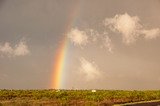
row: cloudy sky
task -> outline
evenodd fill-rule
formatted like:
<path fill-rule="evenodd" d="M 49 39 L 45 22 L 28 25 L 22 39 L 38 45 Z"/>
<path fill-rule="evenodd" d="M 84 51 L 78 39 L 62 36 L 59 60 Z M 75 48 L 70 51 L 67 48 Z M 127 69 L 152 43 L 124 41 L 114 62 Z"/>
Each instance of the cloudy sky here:
<path fill-rule="evenodd" d="M 79 89 L 160 89 L 160 42 L 160 1 L 158 0 L 94 0 L 18 0 L 0 0 L 0 89 L 38 89 L 51 88 L 51 79 L 55 54 L 64 36 L 67 36 L 68 41 L 66 59 L 65 75 L 63 79 L 64 83 L 63 88 L 68 89 L 72 88 Z M 69 28 L 65 27 L 69 26 Z"/>

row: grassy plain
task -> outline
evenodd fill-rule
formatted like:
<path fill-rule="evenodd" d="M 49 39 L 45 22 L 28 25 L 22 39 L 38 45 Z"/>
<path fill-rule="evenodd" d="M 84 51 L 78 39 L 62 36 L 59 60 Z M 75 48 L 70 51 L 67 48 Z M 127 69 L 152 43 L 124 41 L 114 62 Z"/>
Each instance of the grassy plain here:
<path fill-rule="evenodd" d="M 96 92 L 92 92 L 91 90 L 55 90 L 52 89 L 48 90 L 0 90 L 0 106 L 2 105 L 3 106 L 57 106 L 61 105 L 66 106 L 91 106 L 98 106 L 96 105 L 103 106 L 117 104 L 127 103 L 143 101 L 158 100 L 160 100 L 160 90 L 153 90 L 139 91 L 133 90 L 135 91 L 116 90 L 96 90 Z"/>

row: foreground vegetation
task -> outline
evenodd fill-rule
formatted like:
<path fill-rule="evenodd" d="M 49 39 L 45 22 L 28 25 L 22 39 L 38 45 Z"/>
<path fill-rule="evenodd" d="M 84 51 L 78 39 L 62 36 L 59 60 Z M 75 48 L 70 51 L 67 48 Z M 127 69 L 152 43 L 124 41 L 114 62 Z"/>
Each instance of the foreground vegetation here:
<path fill-rule="evenodd" d="M 32 105 L 41 106 L 45 105 L 49 106 L 56 105 L 108 105 L 124 103 L 128 103 L 133 102 L 142 101 L 159 100 L 160 98 L 160 92 L 159 90 L 153 91 L 133 91 L 113 90 L 96 90 L 96 92 L 93 92 L 90 90 L 48 90 L 0 90 L 0 106 L 3 105 L 11 105 L 11 104 L 15 106 L 25 106 Z"/>

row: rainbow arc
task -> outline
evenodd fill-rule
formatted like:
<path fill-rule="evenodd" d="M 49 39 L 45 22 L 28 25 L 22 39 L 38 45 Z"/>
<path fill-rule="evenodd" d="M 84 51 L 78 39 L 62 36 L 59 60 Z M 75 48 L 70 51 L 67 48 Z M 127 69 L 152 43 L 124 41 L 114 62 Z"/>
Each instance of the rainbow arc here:
<path fill-rule="evenodd" d="M 58 47 L 56 52 L 54 56 L 54 60 L 51 79 L 52 79 L 51 84 L 51 88 L 56 89 L 62 89 L 62 86 L 64 85 L 63 81 L 64 83 L 64 79 L 65 75 L 64 75 L 66 70 L 65 65 L 66 67 L 66 63 L 67 59 L 66 61 L 67 54 L 69 43 L 67 35 L 68 33 L 71 29 L 73 24 L 75 23 L 76 19 L 78 16 L 79 11 L 80 3 L 81 2 L 77 1 L 76 5 L 73 6 L 73 8 L 71 8 L 71 13 L 68 18 L 67 24 L 64 26 L 66 26 L 65 29 L 62 41 L 61 42 Z"/>

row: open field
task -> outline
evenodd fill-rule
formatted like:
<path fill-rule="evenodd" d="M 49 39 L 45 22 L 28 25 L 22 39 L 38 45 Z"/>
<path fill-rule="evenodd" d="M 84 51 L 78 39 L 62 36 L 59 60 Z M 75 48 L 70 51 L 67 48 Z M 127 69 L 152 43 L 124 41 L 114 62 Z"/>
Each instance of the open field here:
<path fill-rule="evenodd" d="M 0 106 L 2 105 L 6 106 L 10 105 L 17 106 L 28 106 L 32 105 L 41 106 L 46 105 L 44 106 L 61 105 L 101 105 L 99 106 L 108 105 L 119 104 L 135 102 L 142 101 L 159 100 L 160 98 L 160 92 L 159 90 L 151 91 L 153 90 L 143 91 L 133 91 L 113 90 L 96 90 L 96 92 L 92 92 L 91 90 L 49 90 L 0 90 Z"/>

